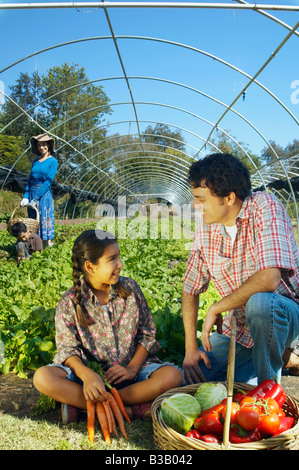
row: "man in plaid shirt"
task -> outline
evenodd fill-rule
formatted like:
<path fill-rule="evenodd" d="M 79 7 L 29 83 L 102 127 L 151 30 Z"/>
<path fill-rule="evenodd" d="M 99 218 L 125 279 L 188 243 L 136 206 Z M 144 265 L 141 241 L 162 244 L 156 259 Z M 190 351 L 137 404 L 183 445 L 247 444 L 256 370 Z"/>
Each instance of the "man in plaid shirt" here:
<path fill-rule="evenodd" d="M 183 365 L 186 380 L 190 383 L 205 381 L 226 381 L 231 315 L 236 315 L 236 348 L 235 381 L 247 382 L 257 377 L 259 383 L 265 379 L 275 377 L 280 380 L 284 351 L 299 335 L 299 252 L 291 221 L 281 202 L 273 195 L 262 192 L 251 193 L 250 173 L 238 159 L 229 154 L 213 154 L 191 164 L 189 176 L 195 209 L 200 209 L 202 221 L 196 232 L 190 253 L 183 286 L 182 308 L 186 342 L 186 353 Z M 197 347 L 197 319 L 199 303 L 199 295 L 207 290 L 211 280 L 222 298 L 208 309 L 203 325 L 201 334 L 202 348 Z M 210 335 L 213 325 L 217 325 L 217 331 Z"/>

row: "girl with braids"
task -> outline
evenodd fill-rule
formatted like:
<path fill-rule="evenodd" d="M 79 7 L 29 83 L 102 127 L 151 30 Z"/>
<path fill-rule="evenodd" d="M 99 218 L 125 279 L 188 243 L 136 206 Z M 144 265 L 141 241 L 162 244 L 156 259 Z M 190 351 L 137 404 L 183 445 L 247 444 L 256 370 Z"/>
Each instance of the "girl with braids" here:
<path fill-rule="evenodd" d="M 86 230 L 74 242 L 72 258 L 73 268 L 73 286 L 63 296 L 57 306 L 55 319 L 57 352 L 52 365 L 42 367 L 36 371 L 33 382 L 39 391 L 62 403 L 62 418 L 64 423 L 76 419 L 77 409 L 86 409 L 86 401 L 102 401 L 106 399 L 105 385 L 99 374 L 89 367 L 91 360 L 100 363 L 105 373 L 105 379 L 118 389 L 130 417 L 142 419 L 150 416 L 151 401 L 169 389 L 182 385 L 182 375 L 179 369 L 171 363 L 163 363 L 155 355 L 160 348 L 155 336 L 155 326 L 145 298 L 138 284 L 132 279 L 119 276 L 123 265 L 120 257 L 119 246 L 113 234 L 99 230 Z"/>

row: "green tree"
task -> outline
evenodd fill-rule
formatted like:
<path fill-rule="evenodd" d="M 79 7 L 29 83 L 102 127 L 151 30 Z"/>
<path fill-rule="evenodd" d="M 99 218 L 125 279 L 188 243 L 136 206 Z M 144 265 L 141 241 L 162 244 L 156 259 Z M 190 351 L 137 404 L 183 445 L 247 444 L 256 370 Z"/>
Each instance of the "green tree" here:
<path fill-rule="evenodd" d="M 171 147 L 183 151 L 185 150 L 185 144 L 184 139 L 180 131 L 174 132 L 165 124 L 159 123 L 154 128 L 150 125 L 145 129 L 142 135 L 142 139 L 146 142 L 155 144 L 164 147 L 164 149 L 167 147 Z"/>
<path fill-rule="evenodd" d="M 81 145 L 90 141 L 90 134 L 85 132 L 99 124 L 106 114 L 110 113 L 109 100 L 102 87 L 90 83 L 83 67 L 80 67 L 76 64 L 69 65 L 67 62 L 59 66 L 52 67 L 42 79 L 42 91 L 41 95 L 44 101 L 42 106 L 46 113 L 49 127 L 56 127 L 56 134 L 68 140 L 72 139 L 76 134 Z"/>
<path fill-rule="evenodd" d="M 271 163 L 272 161 L 276 161 L 276 156 L 273 150 L 275 151 L 278 157 L 282 157 L 288 155 L 294 155 L 299 153 L 299 140 L 294 138 L 293 142 L 290 143 L 284 148 L 278 144 L 273 140 L 270 140 L 269 142 L 272 148 L 268 147 L 270 146 L 265 147 L 262 151 L 262 156 L 265 160 L 267 163 Z"/>
<path fill-rule="evenodd" d="M 269 140 L 269 145 L 270 143 L 271 147 L 267 146 L 262 150 L 261 154 L 266 163 L 272 163 L 270 162 L 276 160 L 276 157 L 275 152 L 279 158 L 285 154 L 283 147 L 278 144 L 273 140 Z"/>
<path fill-rule="evenodd" d="M 15 84 L 9 87 L 11 91 L 10 96 L 11 100 L 7 99 L 2 107 L 0 115 L 0 129 L 3 129 L 2 134 L 21 138 L 23 141 L 23 146 L 28 145 L 29 138 L 37 132 L 39 128 L 30 118 L 36 119 L 41 125 L 45 124 L 43 118 L 43 114 L 40 113 L 37 104 L 39 103 L 41 95 L 41 79 L 37 72 L 35 72 L 31 75 L 25 73 L 21 73 Z M 26 111 L 30 117 L 24 114 L 22 110 Z"/>
<path fill-rule="evenodd" d="M 47 128 L 52 129 L 54 134 L 68 143 L 61 142 L 58 160 L 61 165 L 60 178 L 63 179 L 70 174 L 70 179 L 67 180 L 68 184 L 72 184 L 82 177 L 82 173 L 86 175 L 86 179 L 90 178 L 89 171 L 93 168 L 88 159 L 93 156 L 93 145 L 103 139 L 106 134 L 105 129 L 96 129 L 104 119 L 105 115 L 111 113 L 111 109 L 109 105 L 109 99 L 102 87 L 90 83 L 83 67 L 73 64 L 64 63 L 60 66 L 52 67 L 42 79 L 42 95 L 43 102 L 42 106 L 45 112 L 47 120 Z"/>
<path fill-rule="evenodd" d="M 21 73 L 15 84 L 10 87 L 12 100 L 7 100 L 2 107 L 0 115 L 0 130 L 2 134 L 20 138 L 24 147 L 28 145 L 31 136 L 41 133 L 43 128 L 59 137 L 56 145 L 59 151 L 56 155 L 61 169 L 59 177 L 62 182 L 72 172 L 69 183 L 74 182 L 78 176 L 88 172 L 91 168 L 88 159 L 93 156 L 93 144 L 101 141 L 106 134 L 105 130 L 99 129 L 99 125 L 111 111 L 108 97 L 101 86 L 90 83 L 83 67 L 73 64 L 64 63 L 60 66 L 54 66 L 41 76 L 36 72 L 30 76 L 26 73 Z M 33 119 L 39 123 L 41 128 L 23 113 L 22 108 Z M 3 153 L 0 153 L 0 158 L 5 158 Z M 15 159 L 21 154 L 14 154 Z"/>
<path fill-rule="evenodd" d="M 238 158 L 246 165 L 250 172 L 255 172 L 255 166 L 258 167 L 262 164 L 261 158 L 251 152 L 247 144 L 243 142 L 237 142 L 235 138 L 231 134 L 230 131 L 226 131 L 226 133 L 231 135 L 232 140 L 224 133 L 218 133 L 216 138 L 211 139 L 211 141 L 221 152 L 225 153 L 229 153 L 233 155 Z M 217 151 L 213 146 L 211 153 L 216 153 Z"/>
<path fill-rule="evenodd" d="M 0 165 L 12 167 L 14 165 L 16 160 L 16 156 L 21 155 L 25 151 L 26 147 L 23 141 L 20 137 L 11 136 L 7 135 L 0 135 Z M 27 173 L 30 171 L 31 165 L 29 158 L 24 158 L 19 161 L 15 167 L 18 170 L 23 171 Z"/>

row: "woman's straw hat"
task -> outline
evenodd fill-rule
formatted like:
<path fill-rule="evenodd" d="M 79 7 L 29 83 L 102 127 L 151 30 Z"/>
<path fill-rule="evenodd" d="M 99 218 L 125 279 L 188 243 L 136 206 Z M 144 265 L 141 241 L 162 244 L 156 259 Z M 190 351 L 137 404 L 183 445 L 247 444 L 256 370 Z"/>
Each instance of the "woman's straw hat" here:
<path fill-rule="evenodd" d="M 38 150 L 37 142 L 48 142 L 49 144 L 49 151 L 52 156 L 55 152 L 55 143 L 54 139 L 46 134 L 39 134 L 41 135 L 33 136 L 31 137 L 30 142 L 31 147 L 32 151 L 33 154 L 39 156 L 41 155 Z"/>

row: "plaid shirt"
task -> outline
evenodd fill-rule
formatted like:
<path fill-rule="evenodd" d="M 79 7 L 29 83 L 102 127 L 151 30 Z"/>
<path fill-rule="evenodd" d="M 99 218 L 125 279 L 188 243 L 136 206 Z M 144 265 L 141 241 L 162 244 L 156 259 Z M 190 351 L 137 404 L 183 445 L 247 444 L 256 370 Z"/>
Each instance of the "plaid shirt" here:
<path fill-rule="evenodd" d="M 222 298 L 227 296 L 239 287 L 252 275 L 258 271 L 273 267 L 281 268 L 281 282 L 275 292 L 293 299 L 299 304 L 299 251 L 291 221 L 284 207 L 276 197 L 270 194 L 262 192 L 257 192 L 245 200 L 235 222 L 237 227 L 237 234 L 232 247 L 232 241 L 221 224 L 200 224 L 195 235 L 186 270 L 183 287 L 184 291 L 192 295 L 196 295 L 206 291 L 211 280 Z M 236 317 L 237 332 L 236 337 L 237 342 L 249 348 L 253 345 L 245 315 L 245 306 L 231 311 L 225 316 L 223 324 L 223 333 L 230 336 L 230 317 L 234 313 Z"/>

